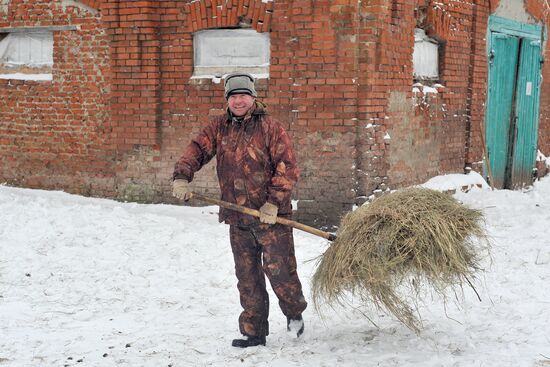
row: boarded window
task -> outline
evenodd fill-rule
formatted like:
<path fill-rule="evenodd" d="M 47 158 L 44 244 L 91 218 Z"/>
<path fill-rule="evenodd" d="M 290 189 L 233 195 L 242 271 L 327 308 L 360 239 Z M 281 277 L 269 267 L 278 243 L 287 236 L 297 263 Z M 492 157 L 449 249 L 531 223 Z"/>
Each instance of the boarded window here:
<path fill-rule="evenodd" d="M 424 30 L 417 28 L 415 30 L 415 42 L 413 54 L 413 60 L 414 76 L 415 80 L 435 80 L 439 79 L 439 45 L 437 41 L 427 36 L 426 35 Z"/>
<path fill-rule="evenodd" d="M 11 0 L 0 0 L 0 11 L 3 12 L 7 13 L 8 11 L 9 1 Z M 0 38 L 1 40 L 1 36 L 0 34 Z"/>
<path fill-rule="evenodd" d="M 0 76 L 3 78 L 26 79 L 34 79 L 31 77 L 35 74 L 37 79 L 51 79 L 51 68 L 53 64 L 53 34 L 50 32 L 16 32 L 12 33 L 8 33 L 1 38 L 0 43 Z M 44 78 L 44 75 L 49 75 L 49 78 Z"/>
<path fill-rule="evenodd" d="M 234 29 L 218 29 L 216 30 L 207 30 L 196 32 L 194 36 L 194 72 L 193 77 L 199 78 L 214 77 L 220 77 L 234 71 L 238 71 L 249 72 L 259 78 L 267 78 L 269 73 L 270 47 L 270 42 L 269 33 L 259 33 L 254 30 Z"/>
<path fill-rule="evenodd" d="M 17 66 L 24 65 L 32 67 L 53 66 L 53 35 L 49 32 L 42 32 L 40 33 L 9 33 L 0 43 L 0 59 L 3 64 L 7 66 Z"/>

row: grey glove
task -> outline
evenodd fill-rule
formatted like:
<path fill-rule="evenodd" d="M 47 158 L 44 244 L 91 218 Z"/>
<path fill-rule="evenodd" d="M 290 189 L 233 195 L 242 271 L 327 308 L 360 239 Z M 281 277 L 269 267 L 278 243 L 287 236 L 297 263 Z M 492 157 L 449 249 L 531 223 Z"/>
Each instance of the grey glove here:
<path fill-rule="evenodd" d="M 173 181 L 172 186 L 172 195 L 177 198 L 187 201 L 191 198 L 192 194 L 192 193 L 189 188 L 189 183 L 187 180 L 183 179 L 177 179 Z"/>
<path fill-rule="evenodd" d="M 271 203 L 267 202 L 259 209 L 260 213 L 260 222 L 268 224 L 275 224 L 276 222 L 277 215 L 278 211 L 278 207 Z"/>

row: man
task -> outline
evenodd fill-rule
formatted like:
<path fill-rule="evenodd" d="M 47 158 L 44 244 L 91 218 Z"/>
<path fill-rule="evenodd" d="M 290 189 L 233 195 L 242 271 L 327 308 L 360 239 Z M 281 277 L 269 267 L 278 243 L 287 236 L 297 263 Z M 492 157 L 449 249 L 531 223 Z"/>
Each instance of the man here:
<path fill-rule="evenodd" d="M 268 277 L 283 313 L 287 318 L 287 329 L 300 336 L 304 329 L 302 313 L 307 306 L 298 276 L 291 228 L 276 223 L 276 216 L 291 217 L 291 191 L 298 177 L 298 170 L 290 140 L 283 127 L 268 114 L 265 105 L 258 101 L 253 78 L 250 74 L 237 72 L 225 77 L 225 96 L 228 106 L 225 114 L 212 119 L 200 134 L 192 140 L 175 166 L 173 177 L 173 195 L 184 200 L 190 199 L 189 183 L 198 170 L 215 156 L 217 160 L 217 172 L 222 200 L 260 210 L 261 217 L 257 218 L 226 209 L 220 207 L 219 220 L 229 224 L 230 237 L 241 303 L 243 310 L 239 318 L 239 328 L 245 338 L 233 340 L 232 345 L 243 348 L 265 344 L 269 331 L 268 324 L 269 302 L 264 273 Z"/>

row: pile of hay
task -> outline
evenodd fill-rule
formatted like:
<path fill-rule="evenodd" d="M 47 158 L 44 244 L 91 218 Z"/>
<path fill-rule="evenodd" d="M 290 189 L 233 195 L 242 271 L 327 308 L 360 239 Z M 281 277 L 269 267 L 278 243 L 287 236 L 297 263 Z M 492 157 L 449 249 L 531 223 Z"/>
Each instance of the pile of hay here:
<path fill-rule="evenodd" d="M 429 285 L 442 296 L 447 288 L 462 287 L 464 280 L 473 287 L 470 280 L 480 268 L 481 254 L 488 243 L 481 211 L 467 208 L 448 194 L 424 188 L 408 188 L 384 195 L 348 214 L 344 217 L 337 233 L 337 238 L 322 256 L 312 281 L 313 299 L 317 308 L 323 303 L 334 304 L 345 304 L 346 295 L 359 296 L 362 302 L 372 301 L 376 307 L 387 310 L 407 326 L 417 332 L 421 329 L 421 323 L 415 315 L 422 285 Z M 412 290 L 407 297 L 403 297 L 403 289 Z"/>

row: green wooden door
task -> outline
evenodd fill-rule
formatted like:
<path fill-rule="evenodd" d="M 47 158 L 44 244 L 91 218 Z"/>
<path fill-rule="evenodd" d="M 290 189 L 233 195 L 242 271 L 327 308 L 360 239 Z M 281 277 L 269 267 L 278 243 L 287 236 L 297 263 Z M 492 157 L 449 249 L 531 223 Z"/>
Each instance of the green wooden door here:
<path fill-rule="evenodd" d="M 494 186 L 501 189 L 505 186 L 507 167 L 510 154 L 510 137 L 515 91 L 518 56 L 520 38 L 496 32 L 491 32 L 491 47 L 489 59 L 489 79 L 487 103 L 485 133 L 489 163 L 491 168 Z"/>
<path fill-rule="evenodd" d="M 488 89 L 485 122 L 485 137 L 488 153 L 488 161 L 493 178 L 493 185 L 498 188 L 516 188 L 531 184 L 537 146 L 539 103 L 541 75 L 541 41 L 544 31 L 540 25 L 523 23 L 496 16 L 489 16 L 489 46 Z M 486 173 L 489 171 L 485 165 Z"/>
<path fill-rule="evenodd" d="M 537 137 L 538 125 L 541 65 L 541 42 L 538 40 L 532 40 L 528 38 L 524 38 L 521 42 L 516 94 L 515 115 L 516 115 L 514 136 L 515 134 L 515 139 L 513 147 L 511 170 L 511 181 L 510 186 L 514 188 L 521 187 L 532 182 L 532 171 L 535 164 L 537 145 Z"/>

